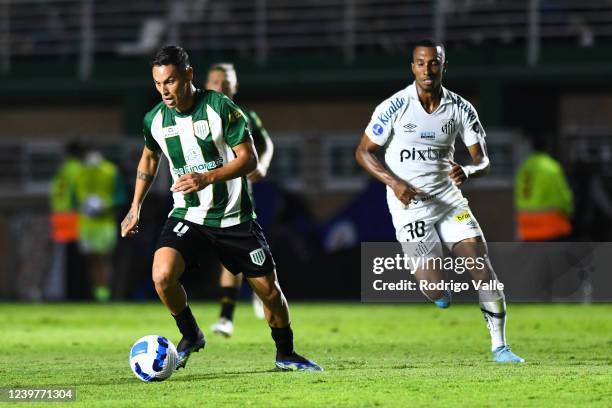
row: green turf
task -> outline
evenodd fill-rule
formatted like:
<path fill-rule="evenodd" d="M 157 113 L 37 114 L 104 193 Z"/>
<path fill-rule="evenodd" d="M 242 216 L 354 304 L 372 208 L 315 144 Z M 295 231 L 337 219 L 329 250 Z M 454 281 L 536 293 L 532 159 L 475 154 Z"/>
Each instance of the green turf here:
<path fill-rule="evenodd" d="M 162 334 L 177 342 L 178 334 L 171 319 L 160 304 L 60 305 L 0 304 L 0 327 L 3 349 L 0 359 L 0 387 L 77 387 L 77 401 L 53 406 L 85 407 L 110 406 L 156 407 L 235 406 L 277 407 L 388 406 L 492 406 L 612 406 L 612 305 L 510 305 L 508 337 L 516 353 L 527 359 L 527 363 L 520 365 L 490 363 L 489 342 L 483 319 L 476 305 L 455 305 L 446 311 L 430 305 L 293 304 L 292 311 L 297 351 L 318 362 L 327 370 L 323 373 L 286 373 L 273 371 L 273 344 L 266 324 L 254 318 L 248 304 L 238 306 L 235 337 L 228 340 L 209 335 L 206 350 L 193 356 L 187 367 L 161 383 L 143 383 L 134 377 L 128 366 L 128 354 L 133 341 L 146 334 Z M 217 311 L 216 304 L 195 304 L 191 308 L 207 330 Z M 26 406 L 50 406 L 43 402 Z"/>

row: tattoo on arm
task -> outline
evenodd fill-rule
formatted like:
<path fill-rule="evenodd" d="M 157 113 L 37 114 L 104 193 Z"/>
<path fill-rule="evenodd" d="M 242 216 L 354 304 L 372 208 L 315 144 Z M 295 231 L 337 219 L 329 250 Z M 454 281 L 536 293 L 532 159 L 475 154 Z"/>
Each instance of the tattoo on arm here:
<path fill-rule="evenodd" d="M 152 182 L 154 178 L 155 177 L 151 175 L 140 171 L 139 169 L 137 172 L 137 178 L 143 180 L 147 182 Z"/>

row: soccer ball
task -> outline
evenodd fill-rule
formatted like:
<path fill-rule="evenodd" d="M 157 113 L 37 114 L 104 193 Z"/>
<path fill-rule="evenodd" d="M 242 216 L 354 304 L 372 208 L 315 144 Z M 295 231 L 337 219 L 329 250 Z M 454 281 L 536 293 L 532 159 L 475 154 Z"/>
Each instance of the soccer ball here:
<path fill-rule="evenodd" d="M 170 377 L 175 369 L 178 358 L 177 352 L 175 347 L 166 337 L 155 335 L 149 335 L 141 338 L 135 342 L 131 349 L 129 359 L 130 367 L 137 378 L 145 382 L 158 381 L 162 381 Z"/>

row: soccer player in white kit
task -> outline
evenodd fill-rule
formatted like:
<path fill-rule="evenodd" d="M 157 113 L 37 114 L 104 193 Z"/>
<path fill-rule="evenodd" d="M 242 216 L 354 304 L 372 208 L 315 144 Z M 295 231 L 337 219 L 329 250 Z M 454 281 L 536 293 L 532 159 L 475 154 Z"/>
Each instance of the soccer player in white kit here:
<path fill-rule="evenodd" d="M 456 257 L 485 259 L 467 269 L 474 281 L 487 282 L 497 279 L 487 256 L 484 236 L 477 222 L 459 188 L 467 179 L 484 175 L 490 169 L 485 144 L 485 133 L 473 106 L 461 97 L 442 86 L 442 80 L 447 66 L 444 45 L 429 39 L 418 42 L 413 50 L 412 71 L 416 81 L 377 106 L 356 151 L 356 159 L 371 175 L 387 185 L 387 200 L 398 242 L 411 243 L 412 255 L 431 257 L 443 257 L 443 245 Z M 525 362 L 510 350 L 505 338 L 506 306 L 503 291 L 495 287 L 478 289 L 480 306 L 491 336 L 493 360 L 499 362 Z M 415 271 L 416 280 L 435 283 L 444 281 L 444 272 L 428 263 Z M 462 137 L 474 164 L 462 166 L 454 162 L 454 143 L 457 136 Z M 424 289 L 423 294 L 442 308 L 450 306 L 450 291 Z M 384 163 L 375 155 L 381 148 L 384 152 Z"/>

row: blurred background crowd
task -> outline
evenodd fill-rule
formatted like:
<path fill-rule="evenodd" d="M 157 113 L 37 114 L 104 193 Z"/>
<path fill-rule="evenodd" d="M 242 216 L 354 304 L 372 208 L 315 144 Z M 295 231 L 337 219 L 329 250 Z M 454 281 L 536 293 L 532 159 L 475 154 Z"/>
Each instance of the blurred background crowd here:
<path fill-rule="evenodd" d="M 153 247 L 171 204 L 167 164 L 163 166 L 141 212 L 140 234 L 132 240 L 119 240 L 117 226 L 131 199 L 137 161 L 143 146 L 141 131 L 143 115 L 160 100 L 152 84 L 149 59 L 160 45 L 178 43 L 190 53 L 197 87 L 203 87 L 209 66 L 219 61 L 234 62 L 241 86 L 235 102 L 257 112 L 274 143 L 274 156 L 266 179 L 254 184 L 257 213 L 275 255 L 283 288 L 290 298 L 355 298 L 359 296 L 359 250 L 361 241 L 393 241 L 395 237 L 385 202 L 384 186 L 371 180 L 356 164 L 353 152 L 376 105 L 413 81 L 410 69 L 412 43 L 427 36 L 445 42 L 449 64 L 444 85 L 467 99 L 476 107 L 486 132 L 492 171 L 486 178 L 469 181 L 463 188 L 489 242 L 528 241 L 611 241 L 612 227 L 612 0 L 456 0 L 264 0 L 188 1 L 0 0 L 0 209 L 0 299 L 47 300 L 155 299 L 150 276 Z M 193 298 L 214 298 L 219 266 L 213 254 L 202 253 L 201 268 L 184 275 Z M 456 161 L 466 164 L 470 157 L 458 140 Z"/>

